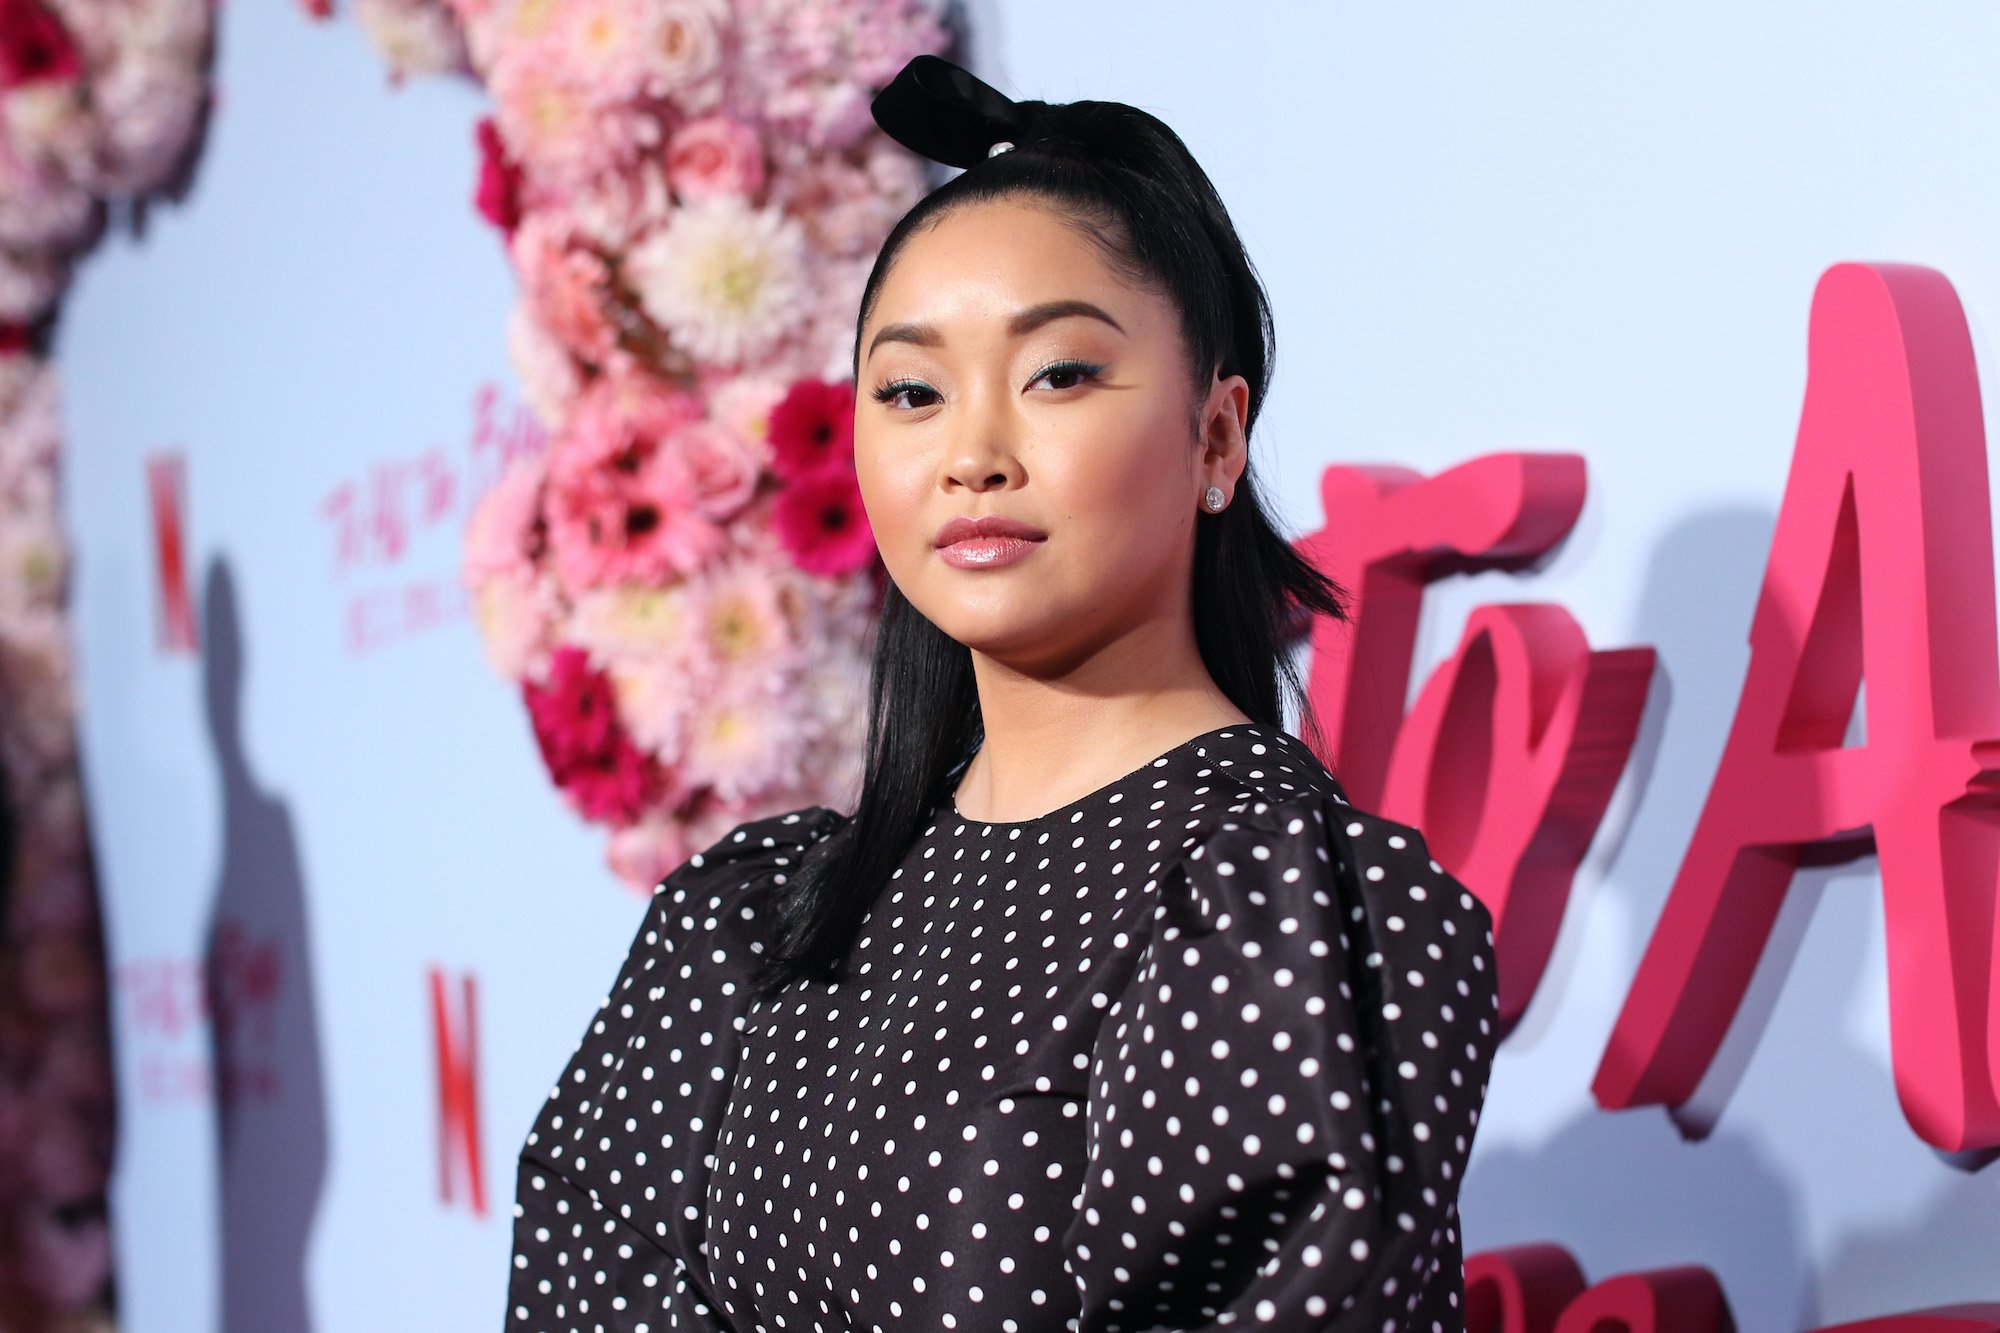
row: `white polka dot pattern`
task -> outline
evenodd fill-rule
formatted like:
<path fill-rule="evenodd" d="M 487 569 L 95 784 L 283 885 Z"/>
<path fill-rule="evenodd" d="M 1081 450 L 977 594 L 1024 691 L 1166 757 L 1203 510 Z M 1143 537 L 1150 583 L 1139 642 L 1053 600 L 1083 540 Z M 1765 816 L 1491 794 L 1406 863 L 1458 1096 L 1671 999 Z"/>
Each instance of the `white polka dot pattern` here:
<path fill-rule="evenodd" d="M 798 984 L 769 1003 L 748 1003 L 744 979 L 761 948 L 758 910 L 805 850 L 844 818 L 819 806 L 744 824 L 663 881 L 615 984 L 542 1110 L 520 1156 L 509 1330 L 953 1329 L 1013 1332 L 1223 1329 L 1463 1330 L 1463 1274 L 1455 1201 L 1491 1063 L 1496 1008 L 1489 916 L 1433 861 L 1417 831 L 1354 809 L 1308 748 L 1281 731 L 1243 723 L 1197 736 L 1113 783 L 1035 820 L 996 824 L 964 818 L 942 800 L 865 919 L 842 982 Z"/>
<path fill-rule="evenodd" d="M 1280 1329 L 1463 1330 L 1463 1269 L 1455 1200 L 1486 1087 L 1495 1038 L 1490 919 L 1483 906 L 1434 863 L 1416 831 L 1355 810 L 1336 795 L 1307 794 L 1234 812 L 1185 861 L 1168 887 L 1132 985 L 1107 1014 L 1093 1051 L 1088 1172 L 1078 1215 L 1063 1237 L 1082 1288 L 1085 1330 L 1273 1326 Z"/>

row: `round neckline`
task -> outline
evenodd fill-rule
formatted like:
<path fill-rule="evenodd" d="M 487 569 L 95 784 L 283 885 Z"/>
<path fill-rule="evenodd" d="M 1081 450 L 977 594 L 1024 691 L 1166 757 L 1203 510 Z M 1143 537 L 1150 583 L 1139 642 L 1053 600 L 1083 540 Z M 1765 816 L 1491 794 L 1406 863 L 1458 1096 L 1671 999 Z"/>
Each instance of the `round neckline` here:
<path fill-rule="evenodd" d="M 1043 814 L 1022 820 L 1010 821 L 983 820 L 963 814 L 956 805 L 956 778 L 947 788 L 945 803 L 952 817 L 969 826 L 1000 831 L 1027 829 L 1069 816 L 1117 792 L 1126 785 L 1150 770 L 1167 766 L 1168 762 L 1185 752 L 1201 748 L 1204 743 L 1224 738 L 1230 733 L 1254 734 L 1258 739 L 1268 739 L 1274 730 L 1254 721 L 1225 724 L 1189 738 L 1082 796 Z M 970 761 L 969 757 L 955 775 L 962 779 L 964 768 Z"/>

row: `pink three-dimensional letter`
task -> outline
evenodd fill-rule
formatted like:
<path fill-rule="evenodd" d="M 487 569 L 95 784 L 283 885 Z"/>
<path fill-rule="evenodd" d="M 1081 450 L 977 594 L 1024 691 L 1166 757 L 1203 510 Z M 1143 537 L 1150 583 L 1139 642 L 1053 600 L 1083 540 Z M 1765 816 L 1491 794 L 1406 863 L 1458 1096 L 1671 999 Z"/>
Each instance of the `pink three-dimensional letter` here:
<path fill-rule="evenodd" d="M 1996 789 L 2000 711 L 1988 480 L 1978 384 L 1965 318 L 1949 280 L 1918 265 L 1843 263 L 1822 274 L 1811 305 L 1807 377 L 1797 443 L 1751 628 L 1748 674 L 1712 787 L 1593 1083 L 1605 1108 L 1686 1101 L 1705 1073 L 1738 1007 L 1805 850 L 1852 855 L 1873 845 L 1879 857 L 1886 922 L 1892 1055 L 1897 1090 L 1908 1122 L 1925 1141 L 1947 1151 L 2000 1145 L 1990 1037 L 2000 1035 L 1994 1016 L 1995 890 L 2000 864 L 2000 793 Z M 1842 747 L 1864 675 L 1866 744 Z"/>
<path fill-rule="evenodd" d="M 1478 457 L 1429 479 L 1402 468 L 1336 466 L 1321 478 L 1327 527 L 1300 540 L 1299 551 L 1348 589 L 1354 623 L 1315 622 L 1309 695 L 1331 753 L 1321 756 L 1355 802 L 1421 829 L 1434 856 L 1478 894 L 1494 917 L 1502 1033 L 1514 1027 L 1534 993 L 1555 942 L 1574 875 L 1630 753 L 1655 662 L 1651 648 L 1592 651 L 1575 619 L 1557 605 L 1532 603 L 1481 606 L 1470 615 L 1456 653 L 1436 670 L 1404 717 L 1419 610 L 1426 584 L 1453 572 L 1518 565 L 1550 550 L 1574 525 L 1586 492 L 1583 460 L 1575 455 L 1498 454 Z"/>

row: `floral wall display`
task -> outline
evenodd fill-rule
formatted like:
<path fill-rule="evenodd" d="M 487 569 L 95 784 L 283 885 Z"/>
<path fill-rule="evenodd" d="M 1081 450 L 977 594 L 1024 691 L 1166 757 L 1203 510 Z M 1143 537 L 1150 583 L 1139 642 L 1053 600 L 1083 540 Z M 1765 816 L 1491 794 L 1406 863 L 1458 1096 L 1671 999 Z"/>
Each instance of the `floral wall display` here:
<path fill-rule="evenodd" d="M 0 1329 L 90 1329 L 110 1326 L 111 1252 L 105 1198 L 115 1124 L 102 943 L 76 746 L 67 549 L 58 509 L 63 437 L 59 382 L 49 357 L 61 300 L 77 261 L 116 224 L 142 225 L 149 205 L 185 195 L 209 116 L 214 0 L 0 0 L 0 780 L 4 780 L 0 915 Z"/>
<path fill-rule="evenodd" d="M 521 287 L 505 338 L 524 393 L 551 432 L 546 454 L 517 462 L 471 518 L 463 562 L 490 666 L 518 686 L 550 777 L 576 815 L 607 827 L 609 864 L 623 882 L 641 891 L 739 821 L 801 805 L 850 803 L 860 776 L 870 635 L 885 584 L 852 469 L 852 338 L 861 289 L 881 240 L 926 187 L 925 166 L 875 127 L 869 100 L 914 53 L 947 50 L 952 24 L 927 0 L 354 0 L 352 14 L 387 60 L 391 78 L 456 74 L 480 81 L 494 105 L 477 132 L 476 208 L 500 231 Z"/>

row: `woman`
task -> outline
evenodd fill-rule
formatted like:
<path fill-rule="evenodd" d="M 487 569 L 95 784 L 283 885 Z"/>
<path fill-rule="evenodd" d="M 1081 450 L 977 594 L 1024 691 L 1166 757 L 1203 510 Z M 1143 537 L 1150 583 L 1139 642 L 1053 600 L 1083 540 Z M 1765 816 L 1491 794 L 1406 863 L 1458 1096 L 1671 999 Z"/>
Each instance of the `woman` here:
<path fill-rule="evenodd" d="M 746 822 L 664 879 L 624 967 L 521 1152 L 510 1329 L 1150 1330 L 1240 1327 L 1455 1330 L 1465 1326 L 1457 1193 L 1489 1073 L 1496 1006 L 1488 913 L 1430 857 L 1418 831 L 1352 808 L 1313 751 L 1283 730 L 1281 685 L 1298 700 L 1284 633 L 1300 614 L 1341 615 L 1339 593 L 1273 530 L 1250 478 L 1246 442 L 1269 376 L 1267 300 L 1211 183 L 1168 127 L 1125 104 L 1011 102 L 955 65 L 921 55 L 876 100 L 877 121 L 907 146 L 964 171 L 917 204 L 887 238 L 865 289 L 855 339 L 855 460 L 866 509 L 891 580 L 871 678 L 870 754 L 854 814 L 814 807 Z"/>

